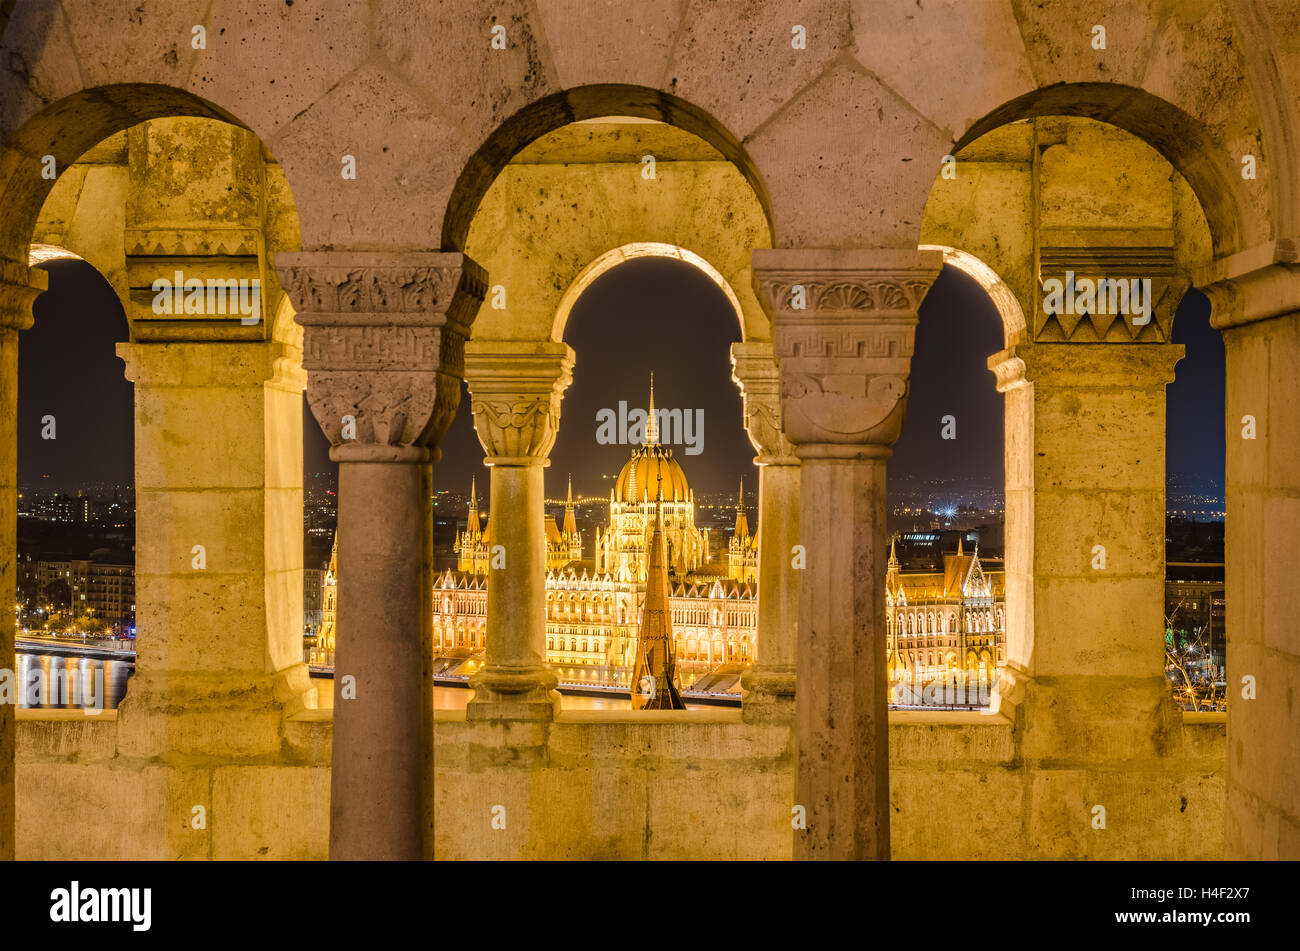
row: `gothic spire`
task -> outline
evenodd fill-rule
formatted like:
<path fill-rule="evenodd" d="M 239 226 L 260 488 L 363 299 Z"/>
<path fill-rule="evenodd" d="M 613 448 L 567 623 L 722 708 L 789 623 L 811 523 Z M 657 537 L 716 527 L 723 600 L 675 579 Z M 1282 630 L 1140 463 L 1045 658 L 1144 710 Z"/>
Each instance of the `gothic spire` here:
<path fill-rule="evenodd" d="M 743 496 L 743 475 L 740 481 L 740 488 L 736 508 L 736 518 L 734 534 L 734 538 L 738 541 L 748 537 L 750 533 L 748 527 L 746 513 Z"/>
<path fill-rule="evenodd" d="M 675 661 L 670 608 L 670 595 L 662 516 L 662 476 L 659 476 L 656 504 L 656 527 L 651 540 L 646 585 L 646 593 L 636 647 L 636 657 L 631 689 L 632 709 L 685 709 L 676 680 Z"/>
<path fill-rule="evenodd" d="M 659 437 L 657 418 L 655 408 L 653 382 L 653 372 L 650 373 L 650 386 L 648 414 L 646 428 L 646 446 L 657 446 Z"/>
<path fill-rule="evenodd" d="M 576 536 L 577 532 L 572 491 L 572 477 L 570 472 L 568 482 L 568 492 L 565 507 L 565 511 L 563 527 L 563 533 L 571 537 Z"/>
<path fill-rule="evenodd" d="M 480 524 L 478 512 L 476 492 L 476 477 L 472 474 L 471 481 L 471 488 L 469 508 L 467 520 L 467 530 L 471 537 L 478 537 L 480 530 Z"/>

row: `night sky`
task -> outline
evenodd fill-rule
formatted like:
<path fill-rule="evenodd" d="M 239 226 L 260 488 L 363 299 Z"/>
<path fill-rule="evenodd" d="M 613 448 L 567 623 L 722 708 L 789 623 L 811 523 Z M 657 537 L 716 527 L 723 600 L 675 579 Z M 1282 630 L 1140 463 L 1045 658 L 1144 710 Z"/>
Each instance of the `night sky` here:
<path fill-rule="evenodd" d="M 127 319 L 114 289 L 90 264 L 75 260 L 58 260 L 41 266 L 49 273 L 49 289 L 34 302 L 34 326 L 20 334 L 18 415 L 19 483 L 70 492 L 94 482 L 131 484 L 133 460 L 133 386 L 124 376 L 124 363 L 116 356 L 115 344 L 128 339 Z M 55 439 L 42 439 L 42 416 L 55 416 Z"/>
<path fill-rule="evenodd" d="M 1003 478 L 1003 396 L 996 391 L 994 374 L 987 368 L 987 356 L 1004 349 L 1002 323 L 996 307 L 975 281 L 954 268 L 945 266 L 921 305 L 910 379 L 906 421 L 887 471 L 889 496 L 908 479 L 929 481 L 960 476 L 976 485 L 989 484 L 1001 489 Z M 956 417 L 955 439 L 942 439 L 943 419 L 947 414 Z"/>
<path fill-rule="evenodd" d="M 630 407 L 644 407 L 651 371 L 659 407 L 704 409 L 703 453 L 689 457 L 680 445 L 673 448 L 696 492 L 732 492 L 743 474 L 750 491 L 756 486 L 752 447 L 743 431 L 740 396 L 730 378 L 729 345 L 740 338 L 738 323 L 724 295 L 705 275 L 679 260 L 647 258 L 622 264 L 599 278 L 575 304 L 565 338 L 576 353 L 574 380 L 563 401 L 560 431 L 547 475 L 547 497 L 562 497 L 567 474 L 572 471 L 576 493 L 606 496 L 631 447 L 596 444 L 596 412 L 626 399 Z M 57 261 L 44 266 L 50 275 L 50 290 L 36 299 L 34 327 L 20 336 L 19 483 L 43 484 L 69 492 L 96 482 L 130 482 L 132 462 L 132 390 L 113 345 L 127 337 L 126 319 L 111 287 L 84 261 Z M 1002 484 L 1002 400 L 985 360 L 1002 347 L 1001 325 L 993 305 L 970 278 L 946 267 L 921 308 L 906 426 L 890 466 L 891 485 L 963 475 L 974 484 Z M 1189 349 L 1169 390 L 1168 470 L 1170 483 L 1222 492 L 1224 432 L 1224 355 L 1221 337 L 1208 324 L 1208 300 L 1192 291 L 1179 309 L 1173 337 Z M 460 410 L 443 445 L 443 461 L 435 469 L 435 486 L 463 493 L 472 475 L 480 475 L 480 495 L 486 501 L 483 452 L 473 432 L 467 393 L 463 393 Z M 304 405 L 305 472 L 332 470 L 325 441 Z M 940 438 L 942 416 L 957 416 L 957 440 Z M 57 439 L 41 439 L 41 417 L 55 415 Z"/>

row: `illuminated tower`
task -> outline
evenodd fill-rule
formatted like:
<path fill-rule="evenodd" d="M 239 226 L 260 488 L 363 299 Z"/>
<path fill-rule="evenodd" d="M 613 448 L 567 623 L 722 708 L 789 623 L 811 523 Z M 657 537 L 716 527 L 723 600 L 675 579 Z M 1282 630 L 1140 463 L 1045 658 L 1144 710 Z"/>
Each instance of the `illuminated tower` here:
<path fill-rule="evenodd" d="M 728 576 L 737 581 L 747 584 L 757 584 L 758 570 L 758 537 L 750 532 L 743 497 L 743 479 L 742 477 L 736 508 L 736 518 L 734 532 L 728 544 Z"/>
<path fill-rule="evenodd" d="M 565 508 L 565 514 L 563 528 L 563 533 L 568 536 L 572 537 L 578 534 L 576 524 L 572 491 L 572 477 L 570 473 L 568 483 L 568 490 Z"/>
<path fill-rule="evenodd" d="M 650 546 L 645 598 L 636 647 L 634 671 L 631 683 L 632 709 L 675 710 L 685 709 L 676 681 L 675 647 L 673 642 L 662 510 L 662 478 L 660 478 L 656 504 L 656 523 Z"/>
<path fill-rule="evenodd" d="M 667 568 L 680 578 L 708 563 L 706 532 L 696 528 L 693 496 L 681 466 L 674 457 L 672 449 L 661 444 L 652 382 L 643 444 L 636 448 L 620 472 L 611 495 L 608 528 L 600 537 L 595 552 L 596 570 L 629 577 L 634 582 L 642 582 L 646 576 L 649 541 L 654 528 L 657 508 L 662 510 Z M 666 482 L 667 498 L 661 501 L 650 499 L 647 491 L 652 482 Z"/>
<path fill-rule="evenodd" d="M 338 564 L 337 529 L 333 541 L 329 564 L 322 583 L 322 622 L 317 635 L 316 646 L 312 653 L 312 664 L 322 666 L 333 666 L 336 639 Z"/>

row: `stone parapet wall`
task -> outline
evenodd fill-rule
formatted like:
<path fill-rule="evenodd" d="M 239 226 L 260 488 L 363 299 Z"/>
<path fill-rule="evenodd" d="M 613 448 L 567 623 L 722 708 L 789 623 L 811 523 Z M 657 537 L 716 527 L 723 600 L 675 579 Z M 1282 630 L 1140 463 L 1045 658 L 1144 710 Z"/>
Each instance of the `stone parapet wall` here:
<path fill-rule="evenodd" d="M 793 734 L 788 725 L 743 723 L 737 710 L 629 715 L 620 711 L 562 712 L 555 723 L 467 721 L 462 711 L 437 711 L 435 728 L 435 854 L 438 859 L 788 859 L 792 850 Z M 891 851 L 894 859 L 1170 858 L 1207 859 L 1222 857 L 1226 715 L 1184 714 L 1180 741 L 1162 757 L 1109 764 L 1108 770 L 1022 761 L 1014 727 L 1003 718 L 970 712 L 890 712 Z M 17 732 L 17 858 L 22 859 L 325 859 L 328 852 L 329 787 L 332 722 L 329 711 L 308 711 L 283 721 L 281 753 L 268 758 L 134 757 L 118 754 L 116 712 L 20 711 Z M 1094 830 L 1092 807 L 1105 805 L 1107 828 Z M 193 829 L 193 806 L 204 805 L 206 829 Z"/>

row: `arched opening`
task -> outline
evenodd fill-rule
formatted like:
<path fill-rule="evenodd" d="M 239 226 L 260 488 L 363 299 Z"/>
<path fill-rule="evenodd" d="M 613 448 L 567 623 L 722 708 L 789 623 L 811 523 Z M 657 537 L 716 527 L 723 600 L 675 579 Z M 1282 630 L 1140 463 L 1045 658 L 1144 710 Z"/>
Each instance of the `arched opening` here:
<path fill-rule="evenodd" d="M 1252 232 L 1257 232 L 1259 212 L 1248 204 L 1238 178 L 1241 157 L 1224 154 L 1207 126 L 1171 103 L 1143 89 L 1112 83 L 1065 83 L 1038 88 L 1000 106 L 969 127 L 955 145 L 952 154 L 957 155 L 988 133 L 1011 124 L 1041 117 L 1075 117 L 1095 120 L 1121 129 L 1150 146 L 1188 181 L 1202 209 L 1211 235 L 1216 256 L 1223 257 L 1242 250 Z"/>
<path fill-rule="evenodd" d="M 715 273 L 666 248 L 659 254 L 608 255 L 586 271 L 600 276 L 581 280 L 583 294 L 576 296 L 563 321 L 566 342 L 575 351 L 574 381 L 565 396 L 564 419 L 551 455 L 553 473 L 571 475 L 585 533 L 592 539 L 582 552 L 596 578 L 643 604 L 657 510 L 663 515 L 666 566 L 672 595 L 674 665 L 683 691 L 724 664 L 723 640 L 683 640 L 678 623 L 708 613 L 710 586 L 716 579 L 735 586 L 729 539 L 735 528 L 735 488 L 742 475 L 753 486 L 752 450 L 742 426 L 739 395 L 730 377 L 729 348 L 742 332 L 734 295 L 721 290 Z M 649 408 L 651 373 L 654 381 L 654 405 L 663 422 L 652 435 L 647 428 L 634 432 L 636 411 Z M 626 631 L 600 630 L 603 635 L 624 641 L 624 655 L 635 662 L 639 624 Z M 630 682 L 634 663 L 600 671 L 610 684 Z M 620 434 L 619 412 L 634 422 Z M 632 334 L 613 333 L 618 325 L 640 329 Z"/>
<path fill-rule="evenodd" d="M 488 272 L 488 293 L 475 319 L 461 408 L 442 444 L 441 477 L 469 485 L 484 445 L 493 481 L 499 476 L 487 417 L 472 418 L 475 398 L 489 382 L 476 367 L 489 367 L 496 382 L 525 345 L 544 345 L 528 352 L 573 361 L 554 429 L 543 502 L 548 571 L 579 561 L 579 573 L 637 603 L 633 620 L 592 612 L 582 617 L 589 645 L 602 644 L 600 658 L 586 658 L 587 676 L 625 685 L 633 674 L 657 490 L 645 459 L 635 464 L 641 485 L 613 485 L 629 451 L 649 437 L 644 429 L 631 440 L 617 414 L 647 407 L 651 371 L 656 374 L 656 407 L 664 422 L 654 455 L 663 454 L 665 557 L 674 579 L 671 618 L 690 618 L 698 609 L 681 602 L 709 589 L 683 583 L 693 571 L 728 576 L 732 564 L 755 559 L 754 547 L 733 546 L 740 475 L 748 469 L 749 536 L 754 522 L 752 448 L 738 425 L 731 440 L 713 423 L 714 399 L 723 398 L 738 424 L 741 400 L 731 380 L 729 342 L 771 339 L 770 323 L 756 297 L 750 276 L 750 251 L 771 245 L 771 226 L 761 184 L 737 143 L 703 114 L 668 97 L 622 86 L 578 90 L 529 107 L 493 134 L 458 180 L 444 224 L 445 247 L 461 248 Z M 736 486 L 709 488 L 719 494 L 708 525 L 699 524 L 703 510 L 684 474 L 698 453 L 709 461 L 726 455 Z M 696 394 L 698 351 L 710 349 L 725 397 Z M 600 409 L 614 413 L 612 433 L 596 433 Z M 664 292 L 659 313 L 645 308 L 644 298 Z M 699 414 L 709 419 L 706 441 L 697 441 Z M 593 385 L 607 388 L 598 401 L 586 406 Z M 489 618 L 488 655 L 492 656 L 496 620 Z M 594 301 L 605 301 L 601 312 L 583 319 Z M 567 664 L 565 657 L 545 656 L 549 664 Z M 684 645 L 675 661 L 687 664 Z"/>
<path fill-rule="evenodd" d="M 113 634 L 135 627 L 136 667 L 113 738 L 161 758 L 203 748 L 209 717 L 227 717 L 231 746 L 315 699 L 303 660 L 303 607 L 300 395 L 302 386 L 301 351 L 284 320 L 272 320 L 281 297 L 267 255 L 298 244 L 296 214 L 283 172 L 252 133 L 229 115 L 192 95 L 166 87 L 131 85 L 88 90 L 53 104 L 28 120 L 5 142 L 0 188 L 6 215 L 0 230 L 0 258 L 12 291 L 28 280 L 24 264 L 46 262 L 56 283 L 81 257 L 101 274 L 125 323 L 111 364 L 118 383 L 94 383 L 100 394 L 85 394 L 83 442 L 110 435 L 133 471 L 133 490 L 118 498 L 133 563 L 108 562 L 116 574 L 108 580 L 93 554 L 88 560 L 86 601 L 122 601 L 133 587 L 135 616 L 107 623 Z M 29 338 L 7 331 L 0 376 L 12 380 Z M 111 388 L 134 393 L 125 440 L 113 420 Z M 148 797 L 173 776 L 124 777 L 116 786 Z M 69 390 L 96 377 L 75 378 L 66 364 L 60 374 Z M 0 519 L 16 499 L 5 476 Z M 83 468 L 87 477 L 110 456 L 106 448 Z M 15 441 L 7 429 L 0 453 L 11 459 Z M 15 556 L 6 530 L 0 555 L 7 563 Z M 41 808 L 65 791 L 42 788 Z M 35 798 L 19 787 L 19 812 Z M 63 334 L 85 339 L 90 331 L 74 326 Z M 69 410 L 66 439 L 78 429 Z M 64 340 L 69 352 L 84 340 Z M 84 314 L 103 308 L 86 302 Z"/>
<path fill-rule="evenodd" d="M 1005 623 L 1006 652 L 989 644 L 1004 683 L 994 693 L 994 706 L 1036 676 L 1140 675 L 1149 694 L 1163 690 L 1159 648 L 1136 630 L 1164 628 L 1157 617 L 1165 592 L 1165 391 L 1181 355 L 1173 317 L 1194 272 L 1208 264 L 1214 249 L 1227 254 L 1254 228 L 1229 176 L 1233 166 L 1192 119 L 1146 92 L 1088 84 L 1040 90 L 997 109 L 965 134 L 931 190 L 922 240 L 968 252 L 986 263 L 999 279 L 981 282 L 995 289 L 1008 331 L 1005 350 L 988 360 L 1005 397 L 1006 605 L 982 606 L 971 622 L 971 633 L 999 637 Z M 1057 640 L 1067 633 L 1072 642 L 1106 641 L 1105 663 L 1077 648 L 1058 653 Z M 1090 621 L 1061 608 L 1067 598 L 1097 606 Z M 1109 606 L 1127 600 L 1130 613 L 1112 619 Z"/>
<path fill-rule="evenodd" d="M 694 267 L 707 276 L 726 297 L 739 324 L 742 341 L 745 333 L 745 317 L 740 300 L 725 277 L 704 258 L 688 249 L 660 242 L 634 242 L 605 252 L 584 267 L 572 284 L 566 289 L 557 309 L 551 339 L 558 341 L 563 340 L 573 306 L 586 289 L 604 274 L 623 263 L 641 258 L 665 258 L 679 260 Z"/>
<path fill-rule="evenodd" d="M 910 613 L 902 649 L 942 643 L 964 649 L 974 645 L 975 624 L 963 631 L 955 621 L 982 601 L 965 583 L 977 569 L 992 582 L 993 596 L 1000 605 L 1005 599 L 1003 558 L 1007 539 L 1016 537 L 1006 520 L 1003 461 L 1003 406 L 987 370 L 987 358 L 1024 332 L 1024 314 L 1009 287 L 986 263 L 968 252 L 928 244 L 922 249 L 943 251 L 945 266 L 920 308 L 909 386 L 908 416 L 891 458 L 887 491 L 888 528 L 898 566 L 887 574 L 888 593 L 920 612 L 913 639 Z M 975 678 L 970 666 L 940 667 L 921 662 L 913 672 L 919 690 L 905 694 L 906 705 L 925 700 L 924 686 L 958 677 Z"/>
<path fill-rule="evenodd" d="M 135 612 L 135 503 L 133 479 L 132 386 L 122 375 L 114 347 L 128 338 L 127 318 L 113 289 L 102 274 L 73 251 L 44 244 L 32 250 L 31 263 L 49 274 L 49 288 L 33 304 L 34 325 L 24 333 L 18 359 L 18 466 L 16 642 L 20 707 L 115 709 L 125 695 L 134 660 Z"/>
<path fill-rule="evenodd" d="M 26 121 L 6 142 L 0 154 L 0 168 L 8 173 L 0 182 L 0 189 L 7 213 L 0 227 L 0 257 L 15 261 L 27 261 L 33 230 L 42 206 L 60 174 L 93 147 L 139 122 L 166 117 L 198 117 L 216 119 L 244 128 L 241 122 L 223 109 L 186 91 L 161 84 L 111 84 L 81 91 L 54 103 Z M 42 174 L 43 168 L 52 166 L 56 177 Z"/>

